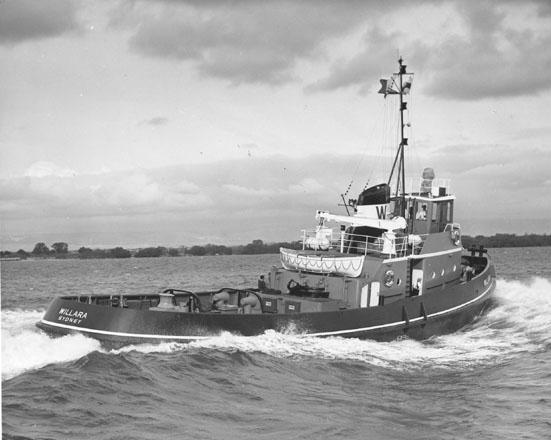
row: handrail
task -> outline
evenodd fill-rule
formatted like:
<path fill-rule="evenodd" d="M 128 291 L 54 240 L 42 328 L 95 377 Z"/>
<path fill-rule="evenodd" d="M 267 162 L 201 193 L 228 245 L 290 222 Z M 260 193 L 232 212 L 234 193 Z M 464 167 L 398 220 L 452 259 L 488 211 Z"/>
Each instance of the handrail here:
<path fill-rule="evenodd" d="M 196 295 L 194 292 L 186 290 L 181 289 L 167 288 L 169 289 L 165 289 L 162 293 L 169 293 L 173 294 L 174 292 L 181 293 L 186 293 L 192 295 Z"/>
<path fill-rule="evenodd" d="M 448 195 L 452 193 L 451 178 L 434 178 L 431 183 L 431 194 L 437 196 L 439 188 L 442 187 L 446 188 L 446 192 Z M 411 194 L 420 194 L 420 188 L 422 187 L 424 180 L 421 176 L 418 178 L 411 178 L 406 181 L 406 193 Z"/>
<path fill-rule="evenodd" d="M 444 229 L 444 233 L 445 232 L 456 230 L 461 230 L 461 227 L 459 223 L 455 222 L 453 223 L 447 223 Z"/>
<path fill-rule="evenodd" d="M 200 313 L 204 311 L 204 310 L 200 299 L 196 293 L 187 290 L 179 289 L 168 288 L 170 289 L 166 289 L 161 293 L 168 293 L 172 294 L 177 293 L 182 293 L 186 294 L 190 296 L 194 299 L 195 304 L 198 308 Z M 189 312 L 192 312 L 192 306 L 190 302 L 188 304 Z"/>
<path fill-rule="evenodd" d="M 349 254 L 361 254 L 366 255 L 370 253 L 388 255 L 404 255 L 410 250 L 414 255 L 419 253 L 428 234 L 416 235 L 390 235 L 373 236 L 342 231 L 337 231 L 331 228 L 325 228 L 321 237 L 319 229 L 309 230 L 302 230 L 302 238 L 303 250 L 310 249 L 324 251 L 336 251 Z"/>

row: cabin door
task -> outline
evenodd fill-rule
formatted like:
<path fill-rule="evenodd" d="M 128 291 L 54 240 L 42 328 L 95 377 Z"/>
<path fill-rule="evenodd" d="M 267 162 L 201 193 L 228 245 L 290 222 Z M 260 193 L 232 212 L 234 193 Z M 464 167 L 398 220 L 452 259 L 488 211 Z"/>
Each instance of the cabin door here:
<path fill-rule="evenodd" d="M 437 204 L 438 214 L 438 231 L 440 232 L 444 231 L 447 224 L 451 222 L 451 202 L 441 202 Z"/>
<path fill-rule="evenodd" d="M 370 286 L 370 295 L 369 306 L 372 307 L 378 306 L 380 301 L 379 296 L 380 286 L 379 282 L 372 282 Z"/>
<path fill-rule="evenodd" d="M 413 269 L 412 272 L 412 276 L 411 295 L 414 296 L 419 296 L 423 294 L 423 270 L 421 269 Z"/>

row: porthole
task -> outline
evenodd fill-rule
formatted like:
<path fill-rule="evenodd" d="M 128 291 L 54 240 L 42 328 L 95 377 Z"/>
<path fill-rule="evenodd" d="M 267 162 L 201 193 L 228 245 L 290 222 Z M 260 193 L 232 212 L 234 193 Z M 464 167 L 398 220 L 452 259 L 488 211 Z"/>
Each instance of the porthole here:
<path fill-rule="evenodd" d="M 432 278 L 433 280 L 436 276 L 436 273 L 434 272 L 432 272 Z"/>
<path fill-rule="evenodd" d="M 457 267 L 454 263 L 453 270 L 453 272 L 456 272 L 457 271 Z"/>
<path fill-rule="evenodd" d="M 400 286 L 401 284 L 401 280 L 399 277 L 396 282 L 397 286 Z"/>
<path fill-rule="evenodd" d="M 444 276 L 445 272 L 445 269 L 442 269 L 441 274 L 441 276 Z"/>

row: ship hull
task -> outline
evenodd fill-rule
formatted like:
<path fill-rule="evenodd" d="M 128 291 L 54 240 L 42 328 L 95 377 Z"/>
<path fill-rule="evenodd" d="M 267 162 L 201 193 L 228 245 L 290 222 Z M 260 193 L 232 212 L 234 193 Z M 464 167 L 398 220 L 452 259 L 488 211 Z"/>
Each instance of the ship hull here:
<path fill-rule="evenodd" d="M 93 338 L 118 344 L 171 341 L 187 342 L 216 336 L 224 332 L 246 336 L 258 335 L 270 330 L 286 333 L 323 337 L 332 336 L 367 338 L 378 340 L 390 340 L 403 336 L 419 339 L 455 331 L 471 322 L 488 307 L 495 287 L 495 274 L 492 266 L 488 265 L 485 270 L 470 281 L 447 286 L 441 286 L 420 296 L 410 297 L 382 306 L 313 313 L 264 313 L 260 314 L 184 313 L 175 311 L 139 310 L 82 303 L 69 298 L 59 297 L 52 302 L 42 320 L 37 323 L 38 327 L 52 334 L 61 335 L 80 333 Z"/>

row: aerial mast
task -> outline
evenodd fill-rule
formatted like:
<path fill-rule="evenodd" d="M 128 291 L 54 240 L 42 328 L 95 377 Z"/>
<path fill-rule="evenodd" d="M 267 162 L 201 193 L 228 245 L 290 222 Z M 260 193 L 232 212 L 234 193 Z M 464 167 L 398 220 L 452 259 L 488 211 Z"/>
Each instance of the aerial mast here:
<path fill-rule="evenodd" d="M 407 66 L 403 63 L 403 59 L 400 57 L 398 61 L 399 65 L 399 72 L 394 74 L 393 76 L 398 78 L 398 90 L 392 93 L 399 94 L 400 102 L 400 142 L 392 168 L 388 182 L 389 186 L 390 185 L 397 163 L 398 165 L 396 180 L 396 194 L 399 195 L 401 191 L 402 198 L 402 202 L 400 206 L 400 215 L 404 218 L 406 209 L 405 202 L 405 167 L 404 154 L 405 146 L 408 145 L 408 140 L 404 134 L 404 112 L 407 108 L 407 102 L 404 101 L 404 94 L 409 93 L 410 84 L 406 84 L 406 87 L 404 87 L 403 75 L 405 75 Z"/>
<path fill-rule="evenodd" d="M 403 113 L 408 104 L 403 101 L 403 76 L 406 72 L 406 65 L 403 64 L 401 56 L 399 60 L 399 65 L 400 99 L 400 121 L 401 139 L 400 146 L 401 156 L 400 160 L 401 168 L 402 193 L 401 216 L 405 218 L 405 168 L 404 153 L 405 145 L 407 145 L 407 138 L 404 137 L 404 117 Z"/>

